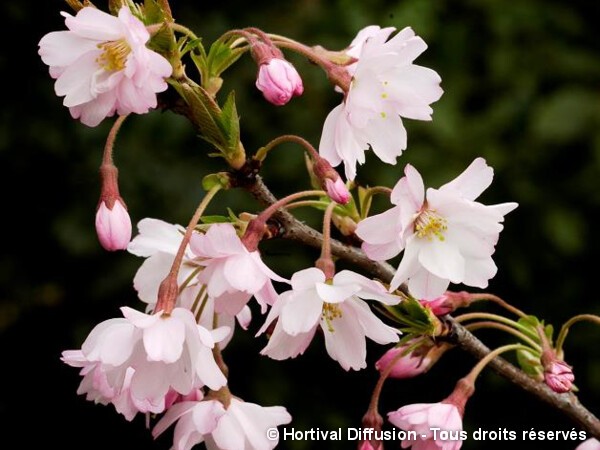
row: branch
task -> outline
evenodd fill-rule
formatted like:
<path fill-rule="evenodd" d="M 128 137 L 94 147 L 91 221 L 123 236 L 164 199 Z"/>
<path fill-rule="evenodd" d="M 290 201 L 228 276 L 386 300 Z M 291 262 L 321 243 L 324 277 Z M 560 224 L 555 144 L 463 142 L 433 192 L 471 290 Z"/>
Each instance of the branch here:
<path fill-rule="evenodd" d="M 500 357 L 496 357 L 488 364 L 492 369 L 510 381 L 561 412 L 578 424 L 590 435 L 600 440 L 600 421 L 580 403 L 578 399 L 573 393 L 565 394 L 557 394 L 541 382 L 536 380 Z M 373 262 L 359 249 L 332 239 L 331 244 L 332 251 L 335 255 L 360 267 L 385 282 L 389 282 L 393 278 L 394 270 L 389 264 Z M 285 210 L 281 210 L 274 215 L 283 227 L 282 237 L 315 247 L 320 248 L 323 235 L 312 228 L 299 221 L 295 217 Z M 481 359 L 490 353 L 490 349 L 475 336 L 449 316 L 447 316 L 447 323 L 450 329 L 448 340 L 477 358 Z M 257 200 L 266 205 L 273 204 L 277 200 L 257 174 L 254 181 L 243 185 Z"/>

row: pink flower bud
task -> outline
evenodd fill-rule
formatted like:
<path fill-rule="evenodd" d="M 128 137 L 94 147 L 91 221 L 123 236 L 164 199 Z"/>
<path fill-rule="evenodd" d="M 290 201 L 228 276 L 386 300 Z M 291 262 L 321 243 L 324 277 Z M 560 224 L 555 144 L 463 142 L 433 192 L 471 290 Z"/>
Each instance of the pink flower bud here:
<path fill-rule="evenodd" d="M 325 180 L 325 187 L 328 195 L 331 199 L 340 204 L 346 204 L 350 199 L 350 193 L 347 188 L 340 176 L 334 181 L 329 178 Z"/>
<path fill-rule="evenodd" d="M 571 367 L 563 361 L 556 359 L 544 364 L 544 381 L 554 392 L 561 393 L 565 393 L 571 391 L 574 379 L 574 375 Z"/>
<path fill-rule="evenodd" d="M 600 441 L 597 440 L 593 438 L 592 438 L 585 441 L 575 448 L 575 450 L 600 450 Z"/>
<path fill-rule="evenodd" d="M 394 366 L 388 376 L 392 378 L 396 378 L 401 379 L 414 377 L 426 371 L 429 367 L 429 360 L 425 357 L 416 355 L 414 351 L 409 354 L 402 356 L 394 362 Z M 389 350 L 376 362 L 375 366 L 378 371 L 381 372 L 385 371 L 396 357 L 407 350 L 407 346 L 406 345 L 398 347 L 394 347 Z"/>
<path fill-rule="evenodd" d="M 121 199 L 116 199 L 111 209 L 105 200 L 101 202 L 96 214 L 95 224 L 98 237 L 101 244 L 107 251 L 125 250 L 131 240 L 132 226 L 129 215 Z"/>
<path fill-rule="evenodd" d="M 286 104 L 293 96 L 300 96 L 303 92 L 303 84 L 300 76 L 292 64 L 285 60 L 280 58 L 272 58 L 267 62 L 260 65 L 256 85 L 259 90 L 263 92 L 264 97 L 270 102 L 279 106 Z"/>
<path fill-rule="evenodd" d="M 468 293 L 463 291 L 461 292 L 454 292 L 448 291 L 444 294 L 431 300 L 420 300 L 421 305 L 429 309 L 437 316 L 441 316 L 449 314 L 462 307 L 466 307 L 470 305 L 472 301 L 472 296 Z"/>
<path fill-rule="evenodd" d="M 375 448 L 373 445 L 370 441 L 363 441 L 360 445 L 359 450 L 383 450 L 383 443 L 380 441 L 377 442 Z"/>

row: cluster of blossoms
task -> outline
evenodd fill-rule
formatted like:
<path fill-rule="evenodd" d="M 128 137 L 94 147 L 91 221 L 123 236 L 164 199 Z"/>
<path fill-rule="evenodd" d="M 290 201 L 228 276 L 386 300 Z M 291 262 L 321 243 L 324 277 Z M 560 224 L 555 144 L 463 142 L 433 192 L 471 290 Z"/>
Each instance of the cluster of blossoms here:
<path fill-rule="evenodd" d="M 322 67 L 345 98 L 326 118 L 318 152 L 302 139 L 311 159 L 311 179 L 322 190 L 293 194 L 275 203 L 251 220 L 229 220 L 198 225 L 204 207 L 223 185 L 212 187 L 187 228 L 147 217 L 138 223 L 139 234 L 131 240 L 131 220 L 119 191 L 112 153 L 116 132 L 128 113 L 144 114 L 158 105 L 157 94 L 166 90 L 175 66 L 182 71 L 181 60 L 149 48 L 153 32 L 182 32 L 171 20 L 161 24 L 146 24 L 142 9 L 131 10 L 123 5 L 116 17 L 91 7 L 82 7 L 75 16 L 64 14 L 68 31 L 50 33 L 41 39 L 39 53 L 56 80 L 55 89 L 75 118 L 92 127 L 115 113 L 119 115 L 107 142 L 101 168 L 102 192 L 95 222 L 100 242 L 106 250 L 126 250 L 145 259 L 132 281 L 139 297 L 147 305 L 145 313 L 123 306 L 122 317 L 106 320 L 93 329 L 79 350 L 64 351 L 63 362 L 81 369 L 82 380 L 78 392 L 94 402 L 111 405 L 129 421 L 139 414 L 163 414 L 152 429 L 155 438 L 174 424 L 174 448 L 186 450 L 203 441 L 210 450 L 273 449 L 278 440 L 268 440 L 267 429 L 291 422 L 291 415 L 281 406 L 265 407 L 242 401 L 230 393 L 222 351 L 235 334 L 236 321 L 246 331 L 252 320 L 250 301 L 253 297 L 266 317 L 256 336 L 269 335 L 262 354 L 277 360 L 301 356 L 318 334 L 322 335 L 327 353 L 347 371 L 366 368 L 366 337 L 381 345 L 398 343 L 375 364 L 383 379 L 412 377 L 426 372 L 450 346 L 432 339 L 436 333 L 400 340 L 402 332 L 376 315 L 372 306 L 397 313 L 410 300 L 441 334 L 438 318 L 472 302 L 471 294 L 446 292 L 451 282 L 484 289 L 497 270 L 492 258 L 505 215 L 518 207 L 516 203 L 486 205 L 475 201 L 492 183 L 493 171 L 482 157 L 474 160 L 459 177 L 437 189 L 427 189 L 417 169 L 408 164 L 390 194 L 391 209 L 369 217 L 343 216 L 338 207 L 352 208 L 353 196 L 334 167 L 343 162 L 347 180 L 354 180 L 369 148 L 385 163 L 394 164 L 408 144 L 402 118 L 431 120 L 431 104 L 441 98 L 440 78 L 435 71 L 413 64 L 427 44 L 410 29 L 367 27 L 341 52 L 316 51 L 286 38 L 278 40 L 257 29 L 233 30 L 220 43 L 231 51 L 231 64 L 247 49 L 258 65 L 256 86 L 270 103 L 283 105 L 304 92 L 302 79 L 277 46 L 305 54 Z M 325 209 L 322 252 L 314 267 L 300 269 L 287 281 L 264 264 L 258 248 L 272 215 L 296 200 L 316 192 L 322 199 L 316 202 Z M 430 432 L 433 427 L 460 432 L 465 405 L 476 377 L 488 358 L 457 384 L 455 391 L 441 403 L 408 405 L 388 414 L 389 421 L 400 429 L 417 431 L 418 442 L 403 442 L 401 447 L 459 449 L 462 441 L 440 441 Z M 404 254 L 389 285 L 349 270 L 336 271 L 331 252 L 331 223 L 334 218 L 354 224 L 348 230 L 362 240 L 362 251 L 373 261 L 385 261 Z M 571 390 L 573 379 L 571 369 L 541 336 L 542 353 L 538 359 L 546 384 L 559 393 Z M 193 62 L 204 61 L 202 86 L 182 83 L 182 76 L 170 80 L 187 103 L 200 102 L 220 87 L 219 73 L 203 59 L 200 51 Z M 215 116 L 221 133 L 228 128 L 213 97 L 205 109 Z M 230 149 L 217 134 L 208 136 L 228 160 Z M 381 443 L 365 442 L 362 448 L 382 448 Z M 522 350 L 521 344 L 497 350 Z M 365 418 L 379 415 L 371 409 Z"/>

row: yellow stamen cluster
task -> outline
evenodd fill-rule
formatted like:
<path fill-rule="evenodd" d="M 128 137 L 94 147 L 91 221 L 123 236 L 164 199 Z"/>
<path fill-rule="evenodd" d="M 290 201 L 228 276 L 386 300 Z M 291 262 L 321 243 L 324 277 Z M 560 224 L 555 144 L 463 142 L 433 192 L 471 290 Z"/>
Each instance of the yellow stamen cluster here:
<path fill-rule="evenodd" d="M 332 324 L 333 320 L 342 317 L 342 312 L 338 304 L 332 303 L 323 303 L 322 316 L 326 323 L 330 332 L 334 332 L 335 331 Z"/>
<path fill-rule="evenodd" d="M 447 230 L 447 220 L 437 215 L 434 211 L 425 209 L 417 217 L 415 221 L 415 232 L 417 237 L 426 239 L 430 241 L 435 237 L 441 241 L 445 240 L 444 232 Z"/>
<path fill-rule="evenodd" d="M 99 49 L 103 50 L 103 52 L 96 60 L 101 67 L 107 71 L 119 71 L 124 69 L 127 58 L 131 51 L 131 48 L 125 39 L 114 41 L 108 41 L 97 45 Z"/>

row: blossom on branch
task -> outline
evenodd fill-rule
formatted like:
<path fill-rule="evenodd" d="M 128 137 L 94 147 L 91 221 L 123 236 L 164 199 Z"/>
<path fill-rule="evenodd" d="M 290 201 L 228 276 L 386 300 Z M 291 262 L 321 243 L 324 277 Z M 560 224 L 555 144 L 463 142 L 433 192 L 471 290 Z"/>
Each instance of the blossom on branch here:
<path fill-rule="evenodd" d="M 267 317 L 266 321 L 258 334 L 265 332 L 272 322 L 278 317 L 277 323 L 267 345 L 260 353 L 278 360 L 294 357 L 304 352 L 312 340 L 318 327 L 322 329 L 328 354 L 346 370 L 358 370 L 366 367 L 366 336 L 380 344 L 385 344 L 398 341 L 398 332 L 385 324 L 373 313 L 363 299 L 374 300 L 389 305 L 397 304 L 401 298 L 387 293 L 383 285 L 353 272 L 346 270 L 335 275 L 331 281 L 327 282 L 325 274 L 318 268 L 308 268 L 294 274 L 291 281 L 292 289 L 281 294 Z"/>
<path fill-rule="evenodd" d="M 166 429 L 176 422 L 173 448 L 179 450 L 189 450 L 198 443 L 205 442 L 207 450 L 272 450 L 278 443 L 278 439 L 272 429 L 280 425 L 290 423 L 291 417 L 284 407 L 279 406 L 265 407 L 252 403 L 245 402 L 237 398 L 232 398 L 227 407 L 217 400 L 210 400 L 182 402 L 171 407 L 156 425 L 152 433 L 155 438 L 162 434 Z"/>
<path fill-rule="evenodd" d="M 400 117 L 421 120 L 431 120 L 432 109 L 429 105 L 439 99 L 443 92 L 439 85 L 441 80 L 438 74 L 433 70 L 413 64 L 414 59 L 426 49 L 426 43 L 408 27 L 400 31 L 396 36 L 387 40 L 395 28 L 376 29 L 368 27 L 357 36 L 354 48 L 360 48 L 360 54 L 356 55 L 358 62 L 351 68 L 352 80 L 343 102 L 331 111 L 325 121 L 319 148 L 319 153 L 334 166 L 344 163 L 346 176 L 350 181 L 356 177 L 356 165 L 365 163 L 364 152 L 370 147 L 381 160 L 389 164 L 395 164 L 397 158 L 407 146 L 407 135 Z"/>
<path fill-rule="evenodd" d="M 492 259 L 505 215 L 517 207 L 517 203 L 508 203 L 486 206 L 474 200 L 492 183 L 493 169 L 487 165 L 483 158 L 477 158 L 465 171 L 452 181 L 437 189 L 425 189 L 421 176 L 413 166 L 407 164 L 404 176 L 395 186 L 391 195 L 391 201 L 395 206 L 383 213 L 369 217 L 358 224 L 356 233 L 364 242 L 362 248 L 372 260 L 387 260 L 404 251 L 403 257 L 391 283 L 391 289 L 395 289 L 408 280 L 408 289 L 415 297 L 428 300 L 441 296 L 446 290 L 450 282 L 485 288 L 498 269 Z"/>
<path fill-rule="evenodd" d="M 151 315 L 142 313 L 127 307 L 122 307 L 123 318 L 109 319 L 97 325 L 90 333 L 79 351 L 63 352 L 64 361 L 70 365 L 83 368 L 80 374 L 84 376 L 79 393 L 87 393 L 88 399 L 104 403 L 113 402 L 119 411 L 118 403 L 124 401 L 130 402 L 124 407 L 130 412 L 134 406 L 136 411 L 159 413 L 164 409 L 165 397 L 174 391 L 183 395 L 189 394 L 192 390 L 205 385 L 212 389 L 219 389 L 228 382 L 213 358 L 212 348 L 228 334 L 229 330 L 224 327 L 210 331 L 196 324 L 193 314 L 185 308 L 175 308 L 167 317 L 160 311 Z"/>
<path fill-rule="evenodd" d="M 141 21 L 132 15 L 129 9 L 123 6 L 116 17 L 92 7 L 82 8 L 75 17 L 63 12 L 68 31 L 50 32 L 39 41 L 39 53 L 44 63 L 50 66 L 50 75 L 56 79 L 55 88 L 57 96 L 65 96 L 63 104 L 69 108 L 72 116 L 88 126 L 96 126 L 105 118 L 116 113 L 123 115 L 131 113 L 143 114 L 157 106 L 157 93 L 165 91 L 168 87 L 165 79 L 172 74 L 171 64 L 162 56 L 146 47 L 150 35 Z"/>
<path fill-rule="evenodd" d="M 271 281 L 289 282 L 276 274 L 264 264 L 257 250 L 249 251 L 244 245 L 236 233 L 235 228 L 230 223 L 218 223 L 210 226 L 209 230 L 204 234 L 194 234 L 190 241 L 190 247 L 199 265 L 204 266 L 203 270 L 198 274 L 198 280 L 207 286 L 208 295 L 216 300 L 215 308 L 216 312 L 226 312 L 231 315 L 237 315 L 253 295 L 266 312 L 267 305 L 273 304 L 277 296 Z"/>

